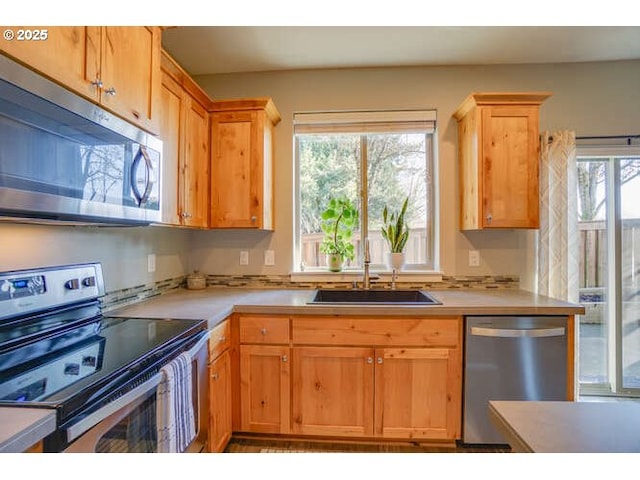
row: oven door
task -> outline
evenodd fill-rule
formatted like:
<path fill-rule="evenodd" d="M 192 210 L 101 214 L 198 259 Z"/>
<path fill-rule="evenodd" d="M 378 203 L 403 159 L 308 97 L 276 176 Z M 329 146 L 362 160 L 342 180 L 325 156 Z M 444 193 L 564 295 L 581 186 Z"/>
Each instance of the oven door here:
<path fill-rule="evenodd" d="M 67 440 L 69 444 L 63 451 L 81 453 L 148 453 L 157 452 L 156 418 L 157 410 L 156 392 L 161 379 L 160 373 L 78 422 L 67 428 Z M 207 365 L 208 357 L 208 335 L 206 335 L 191 349 L 193 388 L 192 396 L 196 427 L 196 437 L 184 452 L 190 453 L 208 451 L 209 402 Z"/>

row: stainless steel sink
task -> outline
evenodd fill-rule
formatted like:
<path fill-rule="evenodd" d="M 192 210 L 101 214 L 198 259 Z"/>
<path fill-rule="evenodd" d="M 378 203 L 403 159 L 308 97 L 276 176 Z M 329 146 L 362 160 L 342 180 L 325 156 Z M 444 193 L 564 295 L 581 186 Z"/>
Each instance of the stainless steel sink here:
<path fill-rule="evenodd" d="M 360 305 L 364 304 L 377 305 L 383 304 L 402 305 L 435 305 L 442 304 L 428 293 L 420 290 L 361 290 L 357 289 L 351 290 L 325 289 L 318 289 L 309 304 L 347 304 Z"/>

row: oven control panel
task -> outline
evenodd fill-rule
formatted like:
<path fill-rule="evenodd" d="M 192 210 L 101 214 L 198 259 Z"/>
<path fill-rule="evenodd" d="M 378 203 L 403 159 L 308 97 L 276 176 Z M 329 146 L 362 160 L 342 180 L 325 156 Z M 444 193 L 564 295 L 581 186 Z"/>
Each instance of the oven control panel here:
<path fill-rule="evenodd" d="M 10 300 L 14 298 L 20 298 L 28 296 L 40 295 L 46 293 L 45 278 L 43 275 L 34 275 L 32 276 L 6 279 L 0 283 L 0 301 Z"/>
<path fill-rule="evenodd" d="M 97 263 L 7 272 L 0 272 L 0 324 L 3 319 L 28 313 L 46 308 L 95 299 L 105 294 L 101 265 Z"/>

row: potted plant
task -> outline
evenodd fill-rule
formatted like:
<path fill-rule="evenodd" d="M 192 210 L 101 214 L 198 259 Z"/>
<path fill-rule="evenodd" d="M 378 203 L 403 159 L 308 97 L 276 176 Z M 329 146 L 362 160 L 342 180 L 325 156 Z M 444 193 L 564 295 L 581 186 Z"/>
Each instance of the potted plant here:
<path fill-rule="evenodd" d="M 381 229 L 382 235 L 389 247 L 389 264 L 393 270 L 399 270 L 404 263 L 404 248 L 409 236 L 409 230 L 405 218 L 409 197 L 406 197 L 399 212 L 394 212 L 390 213 L 386 204 L 383 210 L 383 225 Z"/>
<path fill-rule="evenodd" d="M 354 260 L 354 246 L 351 240 L 353 231 L 358 226 L 358 211 L 348 199 L 344 198 L 331 198 L 326 209 L 323 212 L 321 216 L 321 228 L 324 233 L 324 237 L 320 247 L 321 252 L 327 254 L 327 262 L 330 271 L 339 272 L 342 268 L 342 264 L 345 259 Z"/>

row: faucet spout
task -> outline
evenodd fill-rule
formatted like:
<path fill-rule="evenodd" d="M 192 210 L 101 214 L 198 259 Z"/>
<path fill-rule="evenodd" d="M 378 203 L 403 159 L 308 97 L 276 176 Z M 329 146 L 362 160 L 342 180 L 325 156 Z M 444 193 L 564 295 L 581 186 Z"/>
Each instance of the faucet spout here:
<path fill-rule="evenodd" d="M 370 290 L 370 274 L 369 270 L 370 264 L 370 253 L 369 242 L 368 237 L 365 241 L 364 251 L 363 270 L 364 268 L 363 277 L 363 290 Z"/>

